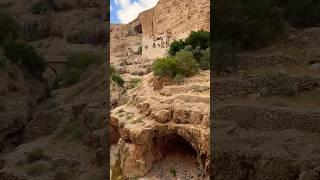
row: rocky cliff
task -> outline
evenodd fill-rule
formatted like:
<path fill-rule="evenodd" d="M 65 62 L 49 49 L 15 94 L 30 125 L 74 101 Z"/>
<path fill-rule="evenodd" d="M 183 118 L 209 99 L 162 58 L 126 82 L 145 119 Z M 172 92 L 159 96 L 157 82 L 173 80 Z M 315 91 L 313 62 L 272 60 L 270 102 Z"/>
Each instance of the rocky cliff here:
<path fill-rule="evenodd" d="M 175 36 L 181 36 L 181 34 L 188 34 L 192 30 L 198 30 L 203 29 L 209 31 L 210 27 L 210 0 L 160 0 L 155 7 L 140 14 L 138 18 L 141 23 L 142 27 L 142 31 L 144 36 L 156 36 L 165 32 L 169 31 Z"/>

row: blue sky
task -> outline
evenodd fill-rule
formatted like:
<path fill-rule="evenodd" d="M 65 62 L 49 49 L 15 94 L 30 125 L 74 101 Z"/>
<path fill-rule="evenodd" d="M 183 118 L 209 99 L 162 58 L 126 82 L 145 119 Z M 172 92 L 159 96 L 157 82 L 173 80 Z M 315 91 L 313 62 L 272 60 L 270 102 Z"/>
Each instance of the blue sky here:
<path fill-rule="evenodd" d="M 110 0 L 110 15 L 111 23 L 127 23 L 137 18 L 139 13 L 155 6 L 159 0 Z"/>

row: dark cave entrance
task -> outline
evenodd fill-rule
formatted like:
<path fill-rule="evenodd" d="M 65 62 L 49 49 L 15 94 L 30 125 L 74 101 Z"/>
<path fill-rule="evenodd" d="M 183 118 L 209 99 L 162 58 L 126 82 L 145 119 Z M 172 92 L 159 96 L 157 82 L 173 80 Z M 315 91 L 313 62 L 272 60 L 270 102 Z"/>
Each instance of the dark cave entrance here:
<path fill-rule="evenodd" d="M 186 139 L 181 136 L 176 134 L 171 134 L 173 135 L 169 135 L 161 137 L 157 137 L 153 138 L 153 142 L 156 148 L 156 149 L 160 151 L 159 153 L 164 156 L 169 154 L 172 153 L 177 153 L 189 155 L 193 156 L 195 159 L 197 156 L 197 152 L 193 147 Z"/>
<path fill-rule="evenodd" d="M 142 25 L 140 24 L 136 26 L 135 25 L 134 30 L 135 32 L 141 34 L 142 32 Z"/>
<path fill-rule="evenodd" d="M 153 163 L 151 170 L 145 178 L 154 177 L 162 177 L 162 175 L 166 177 L 171 177 L 173 170 L 177 178 L 183 178 L 181 179 L 187 178 L 191 176 L 195 178 L 202 178 L 206 175 L 203 164 L 203 158 L 205 161 L 205 157 L 200 154 L 199 153 L 196 148 L 194 148 L 190 142 L 183 137 L 175 133 L 169 135 L 163 136 L 157 136 L 153 138 L 153 154 L 156 160 Z"/>

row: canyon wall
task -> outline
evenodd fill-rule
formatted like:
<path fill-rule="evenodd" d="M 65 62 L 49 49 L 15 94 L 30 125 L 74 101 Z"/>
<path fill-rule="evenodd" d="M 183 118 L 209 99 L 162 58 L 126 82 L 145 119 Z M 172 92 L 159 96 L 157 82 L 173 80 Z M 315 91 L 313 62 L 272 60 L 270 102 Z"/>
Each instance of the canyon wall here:
<path fill-rule="evenodd" d="M 185 38 L 189 35 L 191 31 L 196 31 L 202 29 L 208 31 L 210 30 L 210 0 L 160 0 L 157 5 L 153 8 L 143 12 L 139 14 L 138 18 L 133 21 L 127 25 L 127 30 L 135 32 L 142 33 L 142 57 L 152 58 L 161 57 L 165 55 L 169 46 L 172 41 Z"/>

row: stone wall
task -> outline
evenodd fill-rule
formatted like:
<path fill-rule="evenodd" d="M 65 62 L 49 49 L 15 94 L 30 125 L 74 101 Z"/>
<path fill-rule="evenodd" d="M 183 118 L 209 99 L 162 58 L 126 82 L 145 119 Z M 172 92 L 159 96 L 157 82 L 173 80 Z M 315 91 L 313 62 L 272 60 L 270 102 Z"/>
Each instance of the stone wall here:
<path fill-rule="evenodd" d="M 246 95 L 257 91 L 257 82 L 256 78 L 252 78 L 248 79 L 244 79 L 246 80 L 238 79 L 234 79 L 224 80 L 226 79 L 220 80 L 213 80 L 212 85 L 213 93 L 213 97 L 216 98 L 222 99 L 225 98 L 231 98 L 238 97 L 242 95 Z"/>
<path fill-rule="evenodd" d="M 244 70 L 253 69 L 260 69 L 272 67 L 277 67 L 278 65 L 287 66 L 297 65 L 303 63 L 303 61 L 302 60 L 287 56 L 279 54 L 263 55 L 243 54 L 241 56 L 240 54 L 240 59 L 239 68 Z"/>
<path fill-rule="evenodd" d="M 234 98 L 249 95 L 247 94 L 255 93 L 259 92 L 258 81 L 260 80 L 256 77 L 251 77 L 253 78 L 243 79 L 217 79 L 213 80 L 212 84 L 213 92 L 213 97 L 216 99 L 223 99 Z M 300 92 L 308 91 L 313 90 L 320 88 L 320 78 L 313 78 L 305 76 L 301 76 L 303 77 L 292 77 L 293 79 L 297 84 Z"/>
<path fill-rule="evenodd" d="M 308 132 L 312 132 L 320 133 L 320 112 L 318 111 L 293 110 L 285 108 L 267 107 L 262 106 L 240 105 L 225 105 L 227 106 L 220 107 L 214 110 L 214 119 L 225 121 L 232 121 L 238 123 L 239 126 L 245 128 L 254 128 L 262 130 L 269 130 L 276 131 L 274 130 L 296 129 Z"/>

